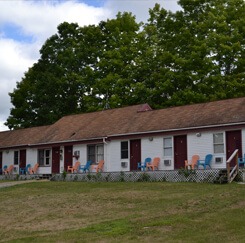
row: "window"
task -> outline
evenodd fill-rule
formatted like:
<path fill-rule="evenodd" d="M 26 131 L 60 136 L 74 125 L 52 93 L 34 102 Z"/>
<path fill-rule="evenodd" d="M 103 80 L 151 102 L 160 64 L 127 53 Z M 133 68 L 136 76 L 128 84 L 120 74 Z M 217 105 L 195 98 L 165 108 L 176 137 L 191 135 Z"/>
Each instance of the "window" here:
<path fill-rule="evenodd" d="M 100 162 L 99 161 L 104 159 L 104 148 L 103 144 L 99 144 L 97 145 L 89 145 L 87 146 L 87 150 L 88 160 L 92 161 L 93 164 L 96 163 Z"/>
<path fill-rule="evenodd" d="M 14 165 L 18 165 L 19 163 L 19 151 L 14 151 Z"/>
<path fill-rule="evenodd" d="M 213 139 L 214 153 L 224 153 L 224 144 L 223 133 L 216 133 L 214 134 L 213 135 Z"/>
<path fill-rule="evenodd" d="M 172 157 L 172 138 L 170 137 L 166 138 L 164 138 L 164 156 L 168 157 Z"/>
<path fill-rule="evenodd" d="M 122 141 L 121 144 L 121 159 L 128 159 L 128 141 Z"/>
<path fill-rule="evenodd" d="M 51 157 L 51 153 L 50 149 L 41 149 L 43 150 L 38 150 L 38 162 L 40 166 L 50 166 Z"/>

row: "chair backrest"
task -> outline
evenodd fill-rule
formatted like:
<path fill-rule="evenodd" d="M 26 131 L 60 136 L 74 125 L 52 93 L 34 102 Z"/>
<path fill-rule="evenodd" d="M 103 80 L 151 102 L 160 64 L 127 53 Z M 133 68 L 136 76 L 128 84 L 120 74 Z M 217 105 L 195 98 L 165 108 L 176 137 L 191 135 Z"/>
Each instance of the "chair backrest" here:
<path fill-rule="evenodd" d="M 158 167 L 160 162 L 160 158 L 158 157 L 156 157 L 154 158 L 152 163 L 154 167 Z"/>
<path fill-rule="evenodd" d="M 193 165 L 197 165 L 197 163 L 200 158 L 200 156 L 198 155 L 193 155 L 192 157 L 191 164 Z"/>
<path fill-rule="evenodd" d="M 91 164 L 91 161 L 87 161 L 85 166 L 84 169 L 89 169 Z"/>
<path fill-rule="evenodd" d="M 34 173 L 37 172 L 39 165 L 37 162 L 34 166 L 33 171 Z"/>
<path fill-rule="evenodd" d="M 14 168 L 14 165 L 10 165 L 7 170 L 9 174 L 10 171 L 11 173 Z"/>
<path fill-rule="evenodd" d="M 208 165 L 210 164 L 213 156 L 212 154 L 207 154 L 205 158 L 205 164 Z"/>
<path fill-rule="evenodd" d="M 81 162 L 77 161 L 74 166 L 73 169 L 77 170 L 79 168 L 80 164 L 80 163 Z"/>
<path fill-rule="evenodd" d="M 104 161 L 105 160 L 100 160 L 96 169 L 97 172 L 102 171 L 103 171 Z"/>
<path fill-rule="evenodd" d="M 145 159 L 144 166 L 145 166 L 148 164 L 146 163 L 150 163 L 152 159 L 149 157 Z"/>
<path fill-rule="evenodd" d="M 31 164 L 27 164 L 26 167 L 26 171 L 29 171 L 29 169 L 31 166 Z"/>

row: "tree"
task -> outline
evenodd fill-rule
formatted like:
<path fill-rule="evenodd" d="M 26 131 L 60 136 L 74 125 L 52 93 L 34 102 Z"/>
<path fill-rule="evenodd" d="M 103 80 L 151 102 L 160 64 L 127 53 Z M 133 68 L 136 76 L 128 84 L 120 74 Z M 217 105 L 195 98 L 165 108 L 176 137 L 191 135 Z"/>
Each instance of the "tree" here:
<path fill-rule="evenodd" d="M 10 95 L 13 106 L 10 116 L 5 124 L 11 129 L 50 124 L 65 115 L 142 103 L 148 103 L 154 108 L 159 108 L 236 97 L 245 96 L 245 2 L 241 0 L 178 0 L 183 10 L 174 13 L 167 11 L 158 4 L 149 11 L 150 17 L 146 24 L 137 23 L 131 13 L 118 13 L 115 19 L 100 22 L 97 26 L 92 25 L 80 27 L 76 24 L 61 23 L 58 27 L 58 32 L 47 40 L 40 51 L 41 56 L 37 63 L 31 67 Z"/>
<path fill-rule="evenodd" d="M 194 1 L 184 0 L 180 0 L 179 3 L 184 10 L 174 13 L 168 12 L 156 4 L 154 9 L 150 11 L 150 18 L 144 29 L 148 46 L 146 53 L 151 53 L 143 56 L 139 68 L 139 73 L 148 69 L 149 73 L 141 86 L 146 88 L 151 96 L 153 101 L 153 106 L 158 107 L 187 104 L 219 99 L 243 96 L 245 95 L 245 82 L 244 50 L 245 40 L 244 21 L 245 3 L 241 0 L 223 1 L 225 0 L 198 0 Z M 149 56 L 152 57 L 153 62 L 150 65 Z"/>

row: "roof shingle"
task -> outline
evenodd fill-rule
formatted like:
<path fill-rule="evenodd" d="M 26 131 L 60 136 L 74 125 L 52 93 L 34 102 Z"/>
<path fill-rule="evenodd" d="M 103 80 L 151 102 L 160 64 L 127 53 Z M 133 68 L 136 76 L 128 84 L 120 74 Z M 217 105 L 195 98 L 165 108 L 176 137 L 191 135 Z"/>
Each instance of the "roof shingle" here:
<path fill-rule="evenodd" d="M 37 144 L 75 141 L 113 136 L 117 135 L 142 133 L 183 129 L 188 129 L 197 127 L 214 126 L 221 126 L 229 124 L 245 123 L 245 97 L 218 101 L 206 103 L 189 105 L 169 108 L 156 110 L 147 109 L 143 112 L 137 112 L 143 109 L 148 105 L 138 105 L 89 113 L 65 116 L 52 125 L 48 126 L 24 129 L 14 131 L 0 132 L 0 147 L 13 146 L 24 144 Z"/>

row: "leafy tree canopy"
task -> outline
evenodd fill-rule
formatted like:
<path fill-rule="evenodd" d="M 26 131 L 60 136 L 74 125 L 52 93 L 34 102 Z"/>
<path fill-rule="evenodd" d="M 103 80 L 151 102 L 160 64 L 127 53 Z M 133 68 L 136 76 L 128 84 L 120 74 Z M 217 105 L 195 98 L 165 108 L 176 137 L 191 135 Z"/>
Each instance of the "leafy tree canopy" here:
<path fill-rule="evenodd" d="M 10 115 L 5 124 L 11 129 L 21 128 L 51 124 L 65 115 L 143 103 L 149 103 L 152 107 L 157 108 L 194 103 L 236 97 L 245 96 L 245 4 L 243 0 L 180 0 L 179 3 L 183 10 L 175 13 L 168 11 L 156 4 L 154 8 L 149 10 L 150 17 L 146 23 L 137 23 L 134 16 L 130 13 L 118 13 L 117 18 L 99 22 L 97 26 L 93 25 L 81 27 L 74 23 L 63 23 L 58 26 L 58 32 L 46 41 L 40 51 L 41 57 L 26 73 L 15 89 L 10 95 L 13 106 Z"/>

